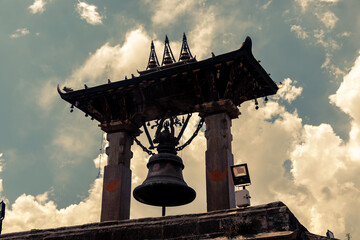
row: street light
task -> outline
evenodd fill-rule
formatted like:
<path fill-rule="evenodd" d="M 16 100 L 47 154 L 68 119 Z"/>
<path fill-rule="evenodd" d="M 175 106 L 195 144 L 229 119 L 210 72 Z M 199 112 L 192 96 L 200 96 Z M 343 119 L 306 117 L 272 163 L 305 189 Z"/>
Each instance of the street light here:
<path fill-rule="evenodd" d="M 247 186 L 251 184 L 248 168 L 246 163 L 244 164 L 242 164 L 231 166 L 231 170 L 233 178 L 234 184 L 236 186 Z"/>
<path fill-rule="evenodd" d="M 231 166 L 231 169 L 234 185 L 238 187 L 238 188 L 243 187 L 243 189 L 235 191 L 235 196 L 236 206 L 241 207 L 245 207 L 250 206 L 250 198 L 249 192 L 245 187 L 250 185 L 251 184 L 250 177 L 248 169 L 246 162 L 245 164 L 242 164 Z"/>

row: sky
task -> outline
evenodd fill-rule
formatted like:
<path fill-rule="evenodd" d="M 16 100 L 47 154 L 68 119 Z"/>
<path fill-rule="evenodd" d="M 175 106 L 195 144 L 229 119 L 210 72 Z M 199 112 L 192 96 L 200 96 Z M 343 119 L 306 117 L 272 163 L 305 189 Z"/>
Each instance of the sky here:
<path fill-rule="evenodd" d="M 282 200 L 310 232 L 324 235 L 329 228 L 339 239 L 345 239 L 345 234 L 349 232 L 354 240 L 360 238 L 360 101 L 360 14 L 360 2 L 356 0 L 230 0 L 226 1 L 204 0 L 148 0 L 130 1 L 94 0 L 0 0 L 0 197 L 7 205 L 6 216 L 3 225 L 3 233 L 98 222 L 100 218 L 103 168 L 107 160 L 103 150 L 106 144 L 105 138 L 96 121 L 92 121 L 79 110 L 70 113 L 70 105 L 61 99 L 56 90 L 57 84 L 82 90 L 85 83 L 90 87 L 106 83 L 108 79 L 119 81 L 146 68 L 152 39 L 160 60 L 166 33 L 176 59 L 179 55 L 182 35 L 186 32 L 191 53 L 199 60 L 238 49 L 248 35 L 252 38 L 254 55 L 275 82 L 284 86 L 266 103 L 259 101 L 260 108 L 256 111 L 254 102 L 247 102 L 238 107 L 243 114 L 232 122 L 234 163 L 248 163 L 252 184 L 249 188 L 252 206 Z M 197 193 L 197 199 L 189 205 L 168 209 L 169 214 L 206 212 L 205 179 L 205 161 L 206 141 L 202 131 L 192 144 L 179 153 L 185 164 L 184 179 Z M 132 145 L 134 156 L 131 162 L 133 188 L 142 183 L 147 173 L 146 164 L 148 157 L 138 146 Z M 131 218 L 154 217 L 161 215 L 161 209 L 141 204 L 131 198 Z M 183 142 L 191 136 L 199 119 L 193 117 L 183 138 Z M 139 139 L 146 142 L 143 134 Z"/>

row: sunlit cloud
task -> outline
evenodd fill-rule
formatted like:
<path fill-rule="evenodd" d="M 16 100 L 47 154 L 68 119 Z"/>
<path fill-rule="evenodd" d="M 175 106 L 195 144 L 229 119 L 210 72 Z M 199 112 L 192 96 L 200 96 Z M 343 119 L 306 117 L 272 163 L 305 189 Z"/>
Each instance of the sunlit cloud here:
<path fill-rule="evenodd" d="M 270 0 L 262 6 L 263 9 L 267 9 L 272 2 L 272 0 Z"/>
<path fill-rule="evenodd" d="M 142 27 L 138 28 L 130 31 L 125 35 L 125 41 L 123 45 L 118 44 L 113 46 L 108 42 L 103 45 L 90 55 L 83 65 L 76 69 L 67 80 L 65 84 L 75 88 L 82 87 L 85 83 L 90 85 L 97 84 L 106 83 L 108 78 L 112 81 L 116 81 L 123 80 L 126 74 L 128 76 L 133 73 L 135 74 L 137 69 L 145 69 L 147 62 L 143 59 L 147 59 L 150 49 L 151 38 Z"/>
<path fill-rule="evenodd" d="M 212 42 L 214 38 L 214 35 L 217 29 L 218 25 L 216 18 L 215 8 L 211 7 L 198 12 L 196 17 L 197 21 L 197 25 L 195 25 L 193 30 L 189 34 L 189 39 L 191 39 L 192 46 L 191 47 L 191 51 L 195 54 L 198 59 L 201 59 L 206 57 L 210 57 L 211 53 L 210 49 Z"/>
<path fill-rule="evenodd" d="M 34 229 L 41 229 L 77 225 L 94 222 L 98 222 L 100 218 L 102 183 L 102 178 L 98 178 L 93 183 L 89 191 L 89 196 L 78 203 L 70 205 L 66 208 L 58 209 L 56 203 L 53 201 L 48 199 L 48 192 L 35 196 L 24 194 L 18 197 L 15 201 L 6 211 L 6 220 L 3 224 L 3 233 L 24 231 Z"/>
<path fill-rule="evenodd" d="M 20 28 L 16 30 L 15 33 L 11 34 L 10 37 L 13 38 L 18 38 L 29 34 L 31 32 L 26 28 Z"/>
<path fill-rule="evenodd" d="M 33 14 L 42 13 L 45 11 L 45 5 L 53 0 L 34 0 L 34 3 L 28 7 L 29 11 Z"/>
<path fill-rule="evenodd" d="M 102 24 L 103 15 L 102 17 L 97 11 L 97 7 L 96 5 L 92 5 L 85 2 L 78 1 L 78 3 L 76 9 L 82 19 L 83 19 L 88 23 L 92 25 L 97 25 Z"/>
<path fill-rule="evenodd" d="M 278 90 L 277 94 L 272 97 L 275 99 L 283 99 L 290 103 L 294 100 L 299 96 L 301 95 L 303 88 L 301 87 L 296 87 L 295 84 L 297 84 L 297 81 L 294 81 L 289 78 L 286 78 L 282 83 L 282 87 Z"/>
<path fill-rule="evenodd" d="M 342 0 L 296 0 L 296 1 L 301 7 L 303 11 L 307 10 L 310 5 L 313 4 L 320 4 L 325 3 L 330 4 L 334 4 Z"/>
<path fill-rule="evenodd" d="M 292 25 L 290 29 L 291 31 L 296 33 L 298 38 L 303 39 L 305 39 L 309 37 L 307 33 L 303 29 L 300 25 Z"/>
<path fill-rule="evenodd" d="M 196 1 L 190 0 L 162 0 L 160 1 L 151 1 L 147 4 L 149 4 L 152 6 L 154 10 L 154 15 L 153 13 L 152 20 L 153 24 L 163 26 L 167 26 L 172 23 L 180 16 L 188 11 L 191 11 L 194 4 L 196 4 Z"/>
<path fill-rule="evenodd" d="M 336 93 L 330 96 L 330 101 L 337 106 L 343 111 L 347 114 L 351 116 L 354 120 L 360 127 L 360 109 L 357 103 L 360 103 L 360 81 L 359 83 L 360 75 L 360 57 L 358 57 L 355 62 L 349 73 L 344 77 L 343 81 L 340 86 Z"/>
<path fill-rule="evenodd" d="M 336 23 L 339 19 L 334 13 L 330 11 L 326 11 L 325 13 L 317 13 L 316 15 L 319 19 L 327 28 L 332 29 L 335 27 Z"/>

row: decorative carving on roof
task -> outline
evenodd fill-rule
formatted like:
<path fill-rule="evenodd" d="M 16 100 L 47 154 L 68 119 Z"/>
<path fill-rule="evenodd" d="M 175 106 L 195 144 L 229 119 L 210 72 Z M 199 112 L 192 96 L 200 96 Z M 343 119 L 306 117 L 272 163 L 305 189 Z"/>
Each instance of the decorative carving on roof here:
<path fill-rule="evenodd" d="M 185 61 L 193 58 L 192 54 L 191 53 L 190 49 L 188 45 L 187 40 L 185 33 L 183 33 L 182 47 L 181 48 L 179 57 L 179 61 Z"/>
<path fill-rule="evenodd" d="M 155 68 L 159 67 L 159 64 L 155 49 L 153 41 L 152 40 L 151 45 L 150 54 L 147 68 L 146 69 L 146 70 L 151 69 L 149 70 L 153 69 L 157 69 Z"/>
<path fill-rule="evenodd" d="M 171 49 L 167 35 L 165 37 L 165 44 L 164 49 L 163 58 L 161 66 L 168 65 L 176 62 Z"/>
<path fill-rule="evenodd" d="M 231 118 L 236 118 L 240 113 L 237 108 L 243 102 L 275 94 L 278 89 L 276 84 L 253 56 L 251 50 L 251 40 L 248 36 L 240 49 L 199 61 L 182 61 L 158 68 L 152 71 L 140 72 L 140 76 L 135 76 L 131 78 L 119 81 L 107 82 L 99 86 L 67 92 L 62 92 L 58 86 L 58 92 L 63 99 L 82 111 L 88 116 L 99 121 L 103 130 L 109 132 L 123 124 L 119 123 L 129 122 L 135 127 L 141 127 L 145 122 L 162 118 L 166 115 L 171 116 L 197 112 L 203 115 L 207 115 L 219 112 L 228 112 Z"/>

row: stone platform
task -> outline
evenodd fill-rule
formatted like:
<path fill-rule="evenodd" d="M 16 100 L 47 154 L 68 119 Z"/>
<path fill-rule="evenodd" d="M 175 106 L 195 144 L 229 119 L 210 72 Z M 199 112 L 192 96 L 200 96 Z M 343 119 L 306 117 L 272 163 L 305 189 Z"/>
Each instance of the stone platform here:
<path fill-rule="evenodd" d="M 5 234 L 1 235 L 0 239 L 13 240 L 31 239 L 32 240 L 108 240 L 155 239 L 177 239 L 181 240 L 200 239 L 216 239 L 220 240 L 231 239 L 244 240 L 242 239 L 273 240 L 326 240 L 327 238 L 309 233 L 306 228 L 302 225 L 291 212 L 286 205 L 281 202 L 275 202 L 273 203 L 240 209 L 233 209 L 197 214 L 182 215 L 118 221 L 113 221 L 76 226 L 51 229 L 37 230 L 35 229 L 30 231 Z"/>

